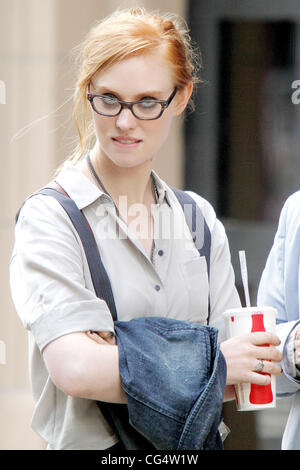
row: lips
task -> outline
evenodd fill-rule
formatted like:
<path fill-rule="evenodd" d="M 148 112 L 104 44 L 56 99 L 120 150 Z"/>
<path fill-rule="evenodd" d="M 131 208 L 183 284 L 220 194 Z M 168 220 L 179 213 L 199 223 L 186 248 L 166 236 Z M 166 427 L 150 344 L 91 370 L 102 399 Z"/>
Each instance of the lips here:
<path fill-rule="evenodd" d="M 113 137 L 112 140 L 114 144 L 120 151 L 122 150 L 126 151 L 127 150 L 132 150 L 138 147 L 142 141 L 139 139 L 133 137 L 125 136 L 116 136 L 118 137 Z"/>
<path fill-rule="evenodd" d="M 119 136 L 117 137 L 113 137 L 112 140 L 116 143 L 122 145 L 134 145 L 140 143 L 141 141 L 140 139 L 132 138 L 134 137 L 125 136 L 119 137 Z"/>

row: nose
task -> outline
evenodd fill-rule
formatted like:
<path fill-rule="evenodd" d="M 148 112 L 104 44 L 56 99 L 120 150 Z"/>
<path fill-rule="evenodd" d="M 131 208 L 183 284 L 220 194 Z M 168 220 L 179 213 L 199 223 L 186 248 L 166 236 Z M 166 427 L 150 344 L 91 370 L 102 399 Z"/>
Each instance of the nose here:
<path fill-rule="evenodd" d="M 117 117 L 116 121 L 116 125 L 119 129 L 124 131 L 125 130 L 133 129 L 135 128 L 137 123 L 136 124 L 137 119 L 135 117 L 132 113 L 130 109 L 125 109 L 125 107 Z"/>

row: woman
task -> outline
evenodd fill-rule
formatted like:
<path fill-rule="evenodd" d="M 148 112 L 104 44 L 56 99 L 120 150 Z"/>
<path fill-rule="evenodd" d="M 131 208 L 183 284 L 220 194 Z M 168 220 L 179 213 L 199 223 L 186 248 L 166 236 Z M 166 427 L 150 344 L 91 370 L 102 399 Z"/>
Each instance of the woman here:
<path fill-rule="evenodd" d="M 300 207 L 300 194 L 298 190 L 287 199 L 282 209 L 277 230 L 272 248 L 269 254 L 265 268 L 262 275 L 258 291 L 258 304 L 270 305 L 275 307 L 277 311 L 277 333 L 281 340 L 281 349 L 283 353 L 283 373 L 277 380 L 277 394 L 282 397 L 287 396 L 293 396 L 292 405 L 282 441 L 282 450 L 300 450 L 299 426 L 300 422 L 300 340 L 299 313 L 299 267 L 300 245 L 299 233 Z"/>
<path fill-rule="evenodd" d="M 173 119 L 182 114 L 189 102 L 197 78 L 188 33 L 178 19 L 169 15 L 157 15 L 140 8 L 115 13 L 95 26 L 86 39 L 80 57 L 81 67 L 75 93 L 74 116 L 79 135 L 79 148 L 58 175 L 56 181 L 82 210 L 93 231 L 112 286 L 119 320 L 129 320 L 136 317 L 162 316 L 206 324 L 208 317 L 208 292 L 210 299 L 210 324 L 219 329 L 219 338 L 227 366 L 228 396 L 232 397 L 232 384 L 244 381 L 262 384 L 268 383 L 269 377 L 254 372 L 259 359 L 268 359 L 263 372 L 279 374 L 280 370 L 276 363 L 280 359 L 278 338 L 260 333 L 224 341 L 222 313 L 226 308 L 239 306 L 226 235 L 211 206 L 197 194 L 191 194 L 203 212 L 211 233 L 210 281 L 209 286 L 205 259 L 200 257 L 191 237 L 186 231 L 179 236 L 185 226 L 184 214 L 172 190 L 152 171 L 154 157 L 168 135 Z M 121 383 L 113 321 L 106 303 L 95 296 L 88 267 L 78 236 L 63 210 L 53 198 L 42 195 L 29 198 L 22 209 L 16 229 L 16 240 L 11 262 L 11 289 L 17 312 L 29 332 L 32 388 L 36 404 L 32 424 L 33 428 L 48 442 L 51 449 L 105 449 L 114 445 L 117 439 L 97 408 L 95 400 L 125 404 L 126 399 Z M 92 116 L 92 135 L 87 118 L 89 104 Z M 260 347 L 266 343 L 271 344 L 269 348 Z"/>

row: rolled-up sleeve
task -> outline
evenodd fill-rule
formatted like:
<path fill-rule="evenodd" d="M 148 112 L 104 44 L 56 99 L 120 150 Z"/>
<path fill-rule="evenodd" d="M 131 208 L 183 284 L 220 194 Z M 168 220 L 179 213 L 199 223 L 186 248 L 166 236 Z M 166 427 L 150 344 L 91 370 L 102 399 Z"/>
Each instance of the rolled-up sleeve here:
<path fill-rule="evenodd" d="M 80 239 L 66 213 L 56 200 L 50 196 L 38 195 L 27 200 L 20 213 L 19 219 L 15 229 L 15 243 L 10 264 L 10 284 L 12 297 L 17 312 L 25 328 L 32 332 L 41 352 L 48 343 L 61 336 L 75 332 L 91 330 L 100 331 L 113 331 L 113 322 L 106 303 L 95 295 L 88 273 L 87 264 Z"/>

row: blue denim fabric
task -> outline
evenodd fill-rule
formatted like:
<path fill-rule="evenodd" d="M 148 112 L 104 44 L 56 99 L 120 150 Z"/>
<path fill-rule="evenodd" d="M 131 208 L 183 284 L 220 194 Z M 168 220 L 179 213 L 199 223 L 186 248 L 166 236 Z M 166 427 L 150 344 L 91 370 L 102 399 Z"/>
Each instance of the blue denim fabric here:
<path fill-rule="evenodd" d="M 166 450 L 170 449 L 195 450 L 224 449 L 218 430 L 221 419 L 223 396 L 226 380 L 226 363 L 217 343 L 217 330 L 209 326 L 203 326 L 193 323 L 158 317 L 132 319 L 127 322 L 115 321 L 115 329 L 119 353 L 119 360 L 122 385 L 126 395 L 130 424 L 152 443 L 156 449 Z"/>

